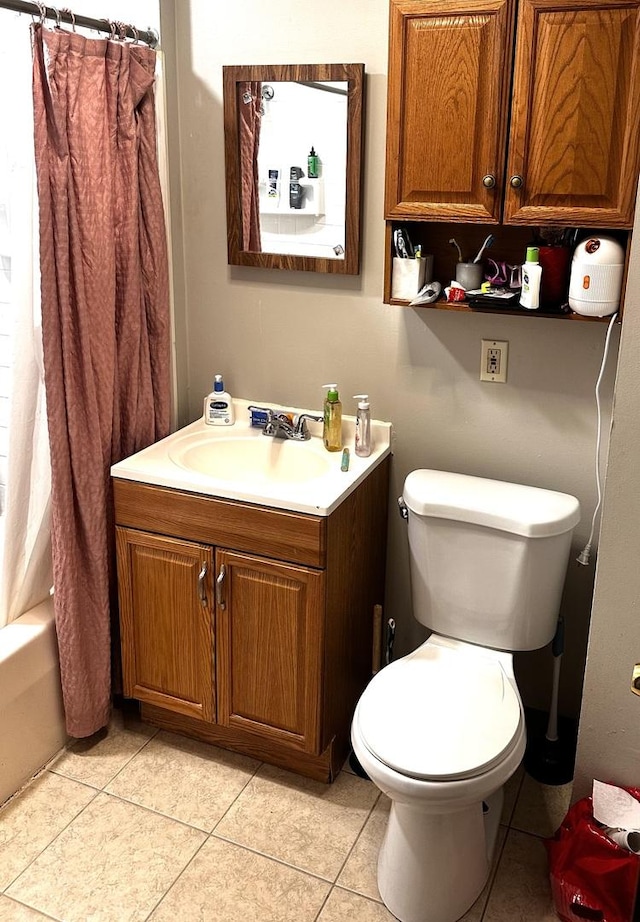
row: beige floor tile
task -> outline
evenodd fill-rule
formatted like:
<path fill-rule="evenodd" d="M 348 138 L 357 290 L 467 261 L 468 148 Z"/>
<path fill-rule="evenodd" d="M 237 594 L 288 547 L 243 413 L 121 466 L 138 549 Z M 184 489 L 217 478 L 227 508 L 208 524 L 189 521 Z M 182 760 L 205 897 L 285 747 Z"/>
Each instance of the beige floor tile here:
<path fill-rule="evenodd" d="M 297 776 L 272 766 L 263 765 L 216 827 L 213 833 L 333 881 L 337 877 L 378 795 L 378 790 L 369 782 L 348 773 L 340 773 L 333 784 L 327 785 Z"/>
<path fill-rule="evenodd" d="M 185 867 L 206 838 L 200 831 L 105 794 L 99 794 L 83 811 L 7 890 L 7 895 L 66 922 L 142 922 Z"/>
<path fill-rule="evenodd" d="M 145 724 L 118 711 L 114 711 L 112 719 L 104 737 L 95 736 L 86 740 L 79 740 L 69 745 L 65 751 L 49 765 L 49 770 L 102 789 L 156 733 L 156 729 Z"/>
<path fill-rule="evenodd" d="M 383 904 L 376 902 L 354 893 L 335 887 L 332 891 L 318 918 L 318 922 L 370 922 L 396 922 L 396 919 L 386 908 Z"/>
<path fill-rule="evenodd" d="M 177 735 L 161 732 L 146 745 L 107 786 L 107 791 L 204 830 L 210 832 L 248 782 L 261 763 L 253 759 Z"/>
<path fill-rule="evenodd" d="M 96 795 L 95 789 L 45 771 L 37 778 L 15 799 L 7 803 L 0 813 L 0 890 L 4 890 L 53 840 Z"/>
<path fill-rule="evenodd" d="M 556 786 L 544 785 L 525 774 L 511 823 L 511 827 L 540 836 L 551 836 L 560 825 L 569 807 L 572 789 L 572 783 Z"/>
<path fill-rule="evenodd" d="M 18 903 L 4 896 L 0 896 L 0 922 L 46 922 L 50 918 L 28 907 Z"/>
<path fill-rule="evenodd" d="M 360 835 L 345 865 L 338 878 L 338 885 L 349 890 L 355 891 L 364 896 L 379 901 L 380 897 L 377 885 L 377 867 L 378 855 L 387 825 L 391 802 L 389 798 L 381 794 L 379 799 Z"/>
<path fill-rule="evenodd" d="M 149 922 L 174 922 L 178 920 L 204 922 L 313 922 L 329 890 L 329 884 L 314 877 L 231 843 L 212 837 L 206 843 L 152 915 Z"/>
<path fill-rule="evenodd" d="M 482 922 L 558 922 L 552 905 L 545 848 L 540 838 L 511 829 L 508 834 Z"/>

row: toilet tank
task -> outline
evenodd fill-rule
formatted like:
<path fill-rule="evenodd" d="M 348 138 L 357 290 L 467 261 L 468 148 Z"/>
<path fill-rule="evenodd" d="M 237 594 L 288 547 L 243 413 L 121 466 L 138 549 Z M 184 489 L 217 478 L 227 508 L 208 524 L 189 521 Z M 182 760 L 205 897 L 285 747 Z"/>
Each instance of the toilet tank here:
<path fill-rule="evenodd" d="M 438 634 L 501 650 L 515 651 L 536 649 L 549 643 L 554 636 L 574 529 L 580 518 L 579 500 L 570 495 L 534 487 L 433 470 L 416 470 L 407 475 L 402 496 L 407 512 L 413 616 Z"/>

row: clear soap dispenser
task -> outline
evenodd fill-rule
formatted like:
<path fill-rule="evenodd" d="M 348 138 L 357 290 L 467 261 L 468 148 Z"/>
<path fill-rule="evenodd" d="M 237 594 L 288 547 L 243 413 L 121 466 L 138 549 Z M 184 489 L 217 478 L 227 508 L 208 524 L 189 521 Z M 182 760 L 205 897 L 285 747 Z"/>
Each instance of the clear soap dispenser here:
<path fill-rule="evenodd" d="M 368 457 L 371 453 L 371 432 L 370 405 L 368 395 L 363 394 L 361 395 L 354 395 L 354 399 L 358 400 L 356 419 L 355 438 L 355 452 L 358 457 Z"/>
<path fill-rule="evenodd" d="M 329 451 L 340 451 L 342 448 L 342 405 L 340 401 L 336 383 L 322 386 L 327 389 L 327 393 L 324 403 L 324 418 L 323 437 L 325 448 Z"/>

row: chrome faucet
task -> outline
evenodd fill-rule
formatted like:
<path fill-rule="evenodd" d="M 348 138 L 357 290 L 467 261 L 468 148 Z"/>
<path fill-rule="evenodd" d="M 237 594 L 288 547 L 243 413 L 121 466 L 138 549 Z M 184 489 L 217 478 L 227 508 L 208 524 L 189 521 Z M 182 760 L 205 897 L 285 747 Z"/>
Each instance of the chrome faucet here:
<path fill-rule="evenodd" d="M 319 422 L 323 422 L 323 416 L 307 413 L 295 414 L 292 420 L 288 414 L 265 407 L 249 406 L 249 411 L 258 411 L 266 414 L 267 420 L 263 430 L 263 435 L 272 437 L 298 441 L 308 440 L 310 436 L 306 421 L 311 420 Z"/>

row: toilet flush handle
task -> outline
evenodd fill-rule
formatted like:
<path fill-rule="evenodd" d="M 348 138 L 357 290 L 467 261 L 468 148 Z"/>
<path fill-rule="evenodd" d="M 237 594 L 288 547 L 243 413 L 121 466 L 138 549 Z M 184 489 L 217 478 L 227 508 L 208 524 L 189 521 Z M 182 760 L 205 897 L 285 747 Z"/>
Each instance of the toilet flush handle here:
<path fill-rule="evenodd" d="M 406 505 L 402 496 L 400 496 L 397 501 L 400 515 L 404 520 L 408 520 L 408 510 Z"/>

